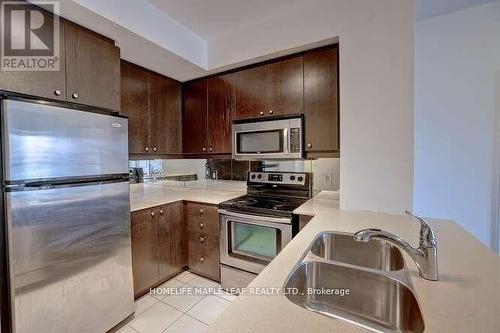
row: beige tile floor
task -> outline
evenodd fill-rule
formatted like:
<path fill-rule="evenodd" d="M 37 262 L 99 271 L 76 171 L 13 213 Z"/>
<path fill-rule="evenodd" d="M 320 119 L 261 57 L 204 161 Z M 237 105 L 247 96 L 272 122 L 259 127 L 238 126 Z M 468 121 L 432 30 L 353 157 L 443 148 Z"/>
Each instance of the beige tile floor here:
<path fill-rule="evenodd" d="M 176 276 L 156 289 L 156 293 L 150 293 L 137 300 L 135 304 L 136 308 L 135 317 L 116 333 L 188 333 L 205 332 L 208 326 L 215 321 L 218 317 L 231 303 L 236 297 L 219 289 L 220 285 L 215 282 L 186 271 Z"/>

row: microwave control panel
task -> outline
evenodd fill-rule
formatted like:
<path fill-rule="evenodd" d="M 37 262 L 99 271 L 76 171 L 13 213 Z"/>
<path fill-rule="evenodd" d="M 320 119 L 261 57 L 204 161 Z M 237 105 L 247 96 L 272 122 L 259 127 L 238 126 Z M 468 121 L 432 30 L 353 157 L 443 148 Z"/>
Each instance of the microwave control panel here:
<path fill-rule="evenodd" d="M 301 153 L 301 140 L 302 142 L 301 136 L 301 132 L 300 128 L 291 128 L 290 131 L 290 153 Z"/>

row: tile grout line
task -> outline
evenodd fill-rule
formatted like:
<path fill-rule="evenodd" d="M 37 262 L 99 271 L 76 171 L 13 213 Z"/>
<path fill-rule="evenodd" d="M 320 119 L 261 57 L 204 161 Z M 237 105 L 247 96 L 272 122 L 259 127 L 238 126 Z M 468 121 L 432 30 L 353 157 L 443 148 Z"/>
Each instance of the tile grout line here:
<path fill-rule="evenodd" d="M 124 325 L 129 328 L 133 331 L 138 333 L 142 333 L 138 331 L 129 325 L 127 324 L 128 325 Z"/>
<path fill-rule="evenodd" d="M 166 303 L 161 300 L 160 301 L 168 306 L 173 308 L 177 310 L 182 313 L 182 315 L 163 330 L 162 333 L 166 332 L 166 331 L 178 321 L 185 315 L 199 322 L 209 326 L 209 325 L 202 321 L 191 316 L 186 312 L 190 310 L 194 307 L 194 306 L 203 300 L 206 296 L 206 295 L 204 296 L 186 311 L 181 310 L 174 307 Z M 184 286 L 187 285 L 194 288 L 196 287 L 193 287 L 186 282 L 179 286 L 179 288 Z M 177 280 L 178 281 L 182 282 L 183 281 Z"/>
<path fill-rule="evenodd" d="M 208 327 L 211 325 L 201 320 L 194 317 L 187 313 L 185 315 L 203 324 L 208 326 Z"/>

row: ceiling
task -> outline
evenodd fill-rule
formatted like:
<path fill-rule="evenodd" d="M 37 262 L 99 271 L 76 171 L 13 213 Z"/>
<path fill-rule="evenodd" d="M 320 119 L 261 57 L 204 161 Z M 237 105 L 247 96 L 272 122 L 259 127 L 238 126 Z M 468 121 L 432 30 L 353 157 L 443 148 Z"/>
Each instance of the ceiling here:
<path fill-rule="evenodd" d="M 456 11 L 487 3 L 494 2 L 497 0 L 416 0 L 416 17 L 418 21 L 430 18 L 435 16 L 447 14 Z"/>
<path fill-rule="evenodd" d="M 303 3 L 303 0 L 146 0 L 158 8 L 174 18 L 204 39 L 209 40 L 224 34 L 236 28 L 257 22 L 279 14 L 288 8 Z"/>
<path fill-rule="evenodd" d="M 370 11 L 371 0 L 360 1 L 346 0 L 147 0 L 60 0 L 62 16 L 114 40 L 120 48 L 122 58 L 162 74 L 184 81 L 275 57 L 293 53 L 339 41 L 339 13 L 353 11 Z M 489 0 L 416 0 L 416 19 L 421 20 L 493 1 Z M 390 7 L 386 12 L 391 15 Z"/>

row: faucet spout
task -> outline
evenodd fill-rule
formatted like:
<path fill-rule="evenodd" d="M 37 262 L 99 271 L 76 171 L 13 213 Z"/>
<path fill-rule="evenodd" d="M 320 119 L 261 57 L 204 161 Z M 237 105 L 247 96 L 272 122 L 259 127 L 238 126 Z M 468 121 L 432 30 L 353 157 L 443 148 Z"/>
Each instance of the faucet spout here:
<path fill-rule="evenodd" d="M 422 278 L 433 281 L 438 281 L 437 250 L 437 242 L 433 231 L 428 223 L 419 217 L 418 218 L 422 223 L 420 234 L 419 248 L 415 248 L 407 242 L 399 237 L 393 234 L 383 230 L 373 228 L 360 230 L 354 234 L 354 241 L 367 242 L 373 238 L 383 240 L 396 246 L 403 250 L 412 258 L 419 270 L 419 274 Z"/>

